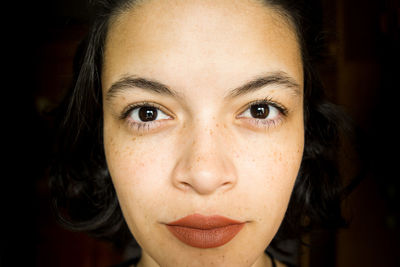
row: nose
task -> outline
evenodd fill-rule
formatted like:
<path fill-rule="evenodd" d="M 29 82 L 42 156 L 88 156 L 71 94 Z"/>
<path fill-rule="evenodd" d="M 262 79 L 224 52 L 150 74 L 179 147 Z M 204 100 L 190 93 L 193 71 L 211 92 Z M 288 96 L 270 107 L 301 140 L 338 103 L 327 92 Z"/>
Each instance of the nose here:
<path fill-rule="evenodd" d="M 227 191 L 232 189 L 237 183 L 237 173 L 227 146 L 229 145 L 225 138 L 216 131 L 203 129 L 193 130 L 189 135 L 185 143 L 183 150 L 174 167 L 171 179 L 174 186 L 180 190 L 186 192 L 190 191 L 202 195 L 209 195 L 219 191 Z"/>

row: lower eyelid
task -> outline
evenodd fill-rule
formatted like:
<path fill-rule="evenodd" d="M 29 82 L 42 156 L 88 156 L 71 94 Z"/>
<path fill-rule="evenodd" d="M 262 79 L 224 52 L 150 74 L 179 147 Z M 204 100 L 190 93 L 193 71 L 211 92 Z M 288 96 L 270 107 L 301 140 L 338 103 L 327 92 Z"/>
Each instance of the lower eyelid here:
<path fill-rule="evenodd" d="M 151 103 L 145 103 L 145 102 L 135 106 L 124 112 L 120 119 L 123 119 L 132 130 L 138 132 L 147 132 L 157 128 L 163 128 L 162 126 L 166 120 L 172 120 L 176 117 L 171 116 L 169 112 L 164 112 L 162 108 Z M 286 108 L 281 107 L 277 107 L 270 102 L 261 101 L 259 102 L 255 102 L 247 106 L 247 108 L 235 117 L 257 128 L 268 128 L 277 126 L 282 123 L 285 118 L 287 114 Z M 146 106 L 151 106 L 156 108 L 160 112 L 156 120 L 152 121 L 143 122 L 134 120 L 130 118 L 130 114 L 132 114 L 133 110 L 137 108 L 138 109 Z M 274 114 L 272 119 L 264 118 L 266 119 L 260 119 L 244 116 L 244 114 L 249 115 L 251 106 L 259 103 L 268 104 L 273 110 Z M 160 114 L 161 118 L 159 120 Z M 275 116 L 275 112 L 277 113 Z"/>
<path fill-rule="evenodd" d="M 142 133 L 148 132 L 154 129 L 161 129 L 165 125 L 166 121 L 170 120 L 174 120 L 173 119 L 171 116 L 167 115 L 165 115 L 169 118 L 157 120 L 145 122 L 140 122 L 130 119 L 129 116 L 125 119 L 125 123 L 127 124 L 130 129 L 136 132 L 144 132 Z"/>
<path fill-rule="evenodd" d="M 155 125 L 153 125 L 158 123 L 157 121 L 147 122 L 146 123 L 142 122 L 137 122 L 127 119 L 126 122 L 129 128 L 134 131 L 137 132 L 147 132 L 151 130 L 153 128 L 158 127 Z"/>
<path fill-rule="evenodd" d="M 284 117 L 282 114 L 278 114 L 276 119 L 260 119 L 244 117 L 239 117 L 240 120 L 251 127 L 260 128 L 266 128 L 266 129 L 278 126 L 283 122 L 285 118 Z"/>

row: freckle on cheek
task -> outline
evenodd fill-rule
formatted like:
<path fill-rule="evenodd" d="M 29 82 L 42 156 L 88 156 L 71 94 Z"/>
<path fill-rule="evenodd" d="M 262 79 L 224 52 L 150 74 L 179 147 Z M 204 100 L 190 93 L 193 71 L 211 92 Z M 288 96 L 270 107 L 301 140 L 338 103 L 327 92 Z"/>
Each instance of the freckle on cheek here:
<path fill-rule="evenodd" d="M 114 148 L 114 144 L 113 140 L 110 140 L 107 145 L 107 142 L 106 145 L 107 146 L 111 148 Z"/>

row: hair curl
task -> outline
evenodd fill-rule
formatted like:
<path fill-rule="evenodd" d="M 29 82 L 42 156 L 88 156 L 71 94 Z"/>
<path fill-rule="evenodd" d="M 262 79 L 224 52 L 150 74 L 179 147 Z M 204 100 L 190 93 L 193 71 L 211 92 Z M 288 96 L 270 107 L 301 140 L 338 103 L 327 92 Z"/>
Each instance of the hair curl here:
<path fill-rule="evenodd" d="M 94 2 L 96 16 L 86 38 L 78 48 L 74 63 L 74 75 L 73 86 L 57 110 L 56 120 L 59 124 L 55 146 L 54 161 L 51 168 L 51 184 L 52 200 L 59 221 L 71 230 L 84 231 L 96 237 L 124 243 L 132 238 L 123 217 L 106 164 L 103 145 L 103 122 L 101 88 L 101 75 L 104 45 L 110 19 L 134 4 L 135 0 L 99 0 Z M 338 107 L 327 101 L 315 65 L 314 56 L 320 47 L 315 40 L 316 33 L 307 19 L 307 10 L 302 9 L 307 5 L 302 0 L 265 0 L 266 5 L 274 7 L 289 19 L 296 31 L 301 48 L 304 70 L 304 104 L 305 146 L 302 162 L 286 214 L 276 238 L 295 237 L 316 227 L 331 228 L 342 226 L 344 222 L 341 216 L 340 203 L 342 198 L 337 159 L 337 153 L 340 142 L 339 136 L 342 130 L 343 115 Z"/>

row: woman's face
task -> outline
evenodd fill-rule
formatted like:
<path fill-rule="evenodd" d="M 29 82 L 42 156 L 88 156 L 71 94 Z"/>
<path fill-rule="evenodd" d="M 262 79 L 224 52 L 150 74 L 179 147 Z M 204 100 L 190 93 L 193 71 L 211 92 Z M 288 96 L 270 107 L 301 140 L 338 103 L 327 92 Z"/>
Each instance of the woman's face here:
<path fill-rule="evenodd" d="M 303 109 L 303 76 L 300 49 L 294 32 L 287 20 L 276 11 L 252 0 L 177 0 L 159 1 L 149 0 L 115 17 L 110 27 L 106 42 L 102 76 L 104 108 L 104 143 L 107 163 L 127 224 L 143 250 L 142 266 L 269 266 L 263 252 L 277 232 L 285 213 L 302 158 L 304 140 Z"/>

